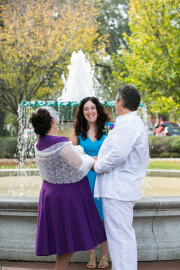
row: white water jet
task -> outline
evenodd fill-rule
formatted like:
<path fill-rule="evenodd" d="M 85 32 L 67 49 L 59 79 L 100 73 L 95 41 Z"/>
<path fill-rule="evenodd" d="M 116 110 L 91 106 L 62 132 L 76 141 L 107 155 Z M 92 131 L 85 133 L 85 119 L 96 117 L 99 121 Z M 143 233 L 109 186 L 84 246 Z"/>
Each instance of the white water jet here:
<path fill-rule="evenodd" d="M 84 53 L 80 50 L 78 53 L 74 52 L 73 53 L 70 61 L 70 65 L 68 66 L 69 74 L 69 75 L 66 81 L 63 73 L 62 77 L 64 86 L 64 88 L 62 92 L 62 96 L 58 98 L 58 101 L 75 101 L 79 102 L 84 98 L 88 96 L 97 96 L 98 88 L 99 90 L 99 85 L 94 75 L 95 75 L 94 69 L 90 64 Z"/>

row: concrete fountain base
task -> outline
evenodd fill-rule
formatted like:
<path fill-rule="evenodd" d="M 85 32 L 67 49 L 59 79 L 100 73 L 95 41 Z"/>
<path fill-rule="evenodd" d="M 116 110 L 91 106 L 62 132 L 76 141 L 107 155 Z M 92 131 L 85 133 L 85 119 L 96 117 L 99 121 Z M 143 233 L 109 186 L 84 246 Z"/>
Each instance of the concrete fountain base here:
<path fill-rule="evenodd" d="M 137 202 L 134 211 L 134 224 L 133 224 L 136 234 L 138 249 L 138 261 L 176 260 L 180 258 L 180 197 L 158 197 L 156 198 L 144 198 Z M 39 257 L 35 256 L 35 244 L 38 202 L 38 198 L 0 197 L 0 259 L 3 260 L 42 261 L 55 261 L 55 256 Z M 88 262 L 88 252 L 76 252 L 71 261 L 74 262 Z M 100 250 L 98 246 L 97 250 L 98 260 L 100 255 Z"/>

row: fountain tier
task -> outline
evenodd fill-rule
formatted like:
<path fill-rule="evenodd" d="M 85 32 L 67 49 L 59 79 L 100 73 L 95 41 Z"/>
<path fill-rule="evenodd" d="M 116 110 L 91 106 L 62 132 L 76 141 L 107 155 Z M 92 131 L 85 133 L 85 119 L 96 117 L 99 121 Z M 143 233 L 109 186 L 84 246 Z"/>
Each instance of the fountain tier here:
<path fill-rule="evenodd" d="M 78 101 L 61 101 L 55 100 L 57 101 L 22 101 L 19 106 L 20 108 L 25 107 L 32 107 L 33 111 L 34 110 L 39 107 L 46 106 L 50 106 L 57 110 L 59 112 L 59 116 L 61 121 L 73 121 L 75 110 L 76 110 L 79 103 Z M 101 104 L 105 106 L 115 119 L 116 114 L 115 109 L 115 101 L 101 101 Z M 139 107 L 143 109 L 147 107 L 145 105 L 142 101 Z"/>

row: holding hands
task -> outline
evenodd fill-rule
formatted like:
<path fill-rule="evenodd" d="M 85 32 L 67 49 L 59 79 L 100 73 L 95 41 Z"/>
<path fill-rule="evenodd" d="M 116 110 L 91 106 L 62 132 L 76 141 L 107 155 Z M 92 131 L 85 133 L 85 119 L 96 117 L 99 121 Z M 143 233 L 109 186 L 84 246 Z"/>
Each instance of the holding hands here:
<path fill-rule="evenodd" d="M 93 159 L 96 160 L 93 164 L 91 168 L 91 171 L 95 172 L 94 169 L 94 167 L 97 161 L 98 157 L 97 156 L 93 156 Z"/>
<path fill-rule="evenodd" d="M 95 161 L 92 166 L 91 169 L 91 171 L 95 172 L 94 169 L 94 167 L 97 161 Z"/>

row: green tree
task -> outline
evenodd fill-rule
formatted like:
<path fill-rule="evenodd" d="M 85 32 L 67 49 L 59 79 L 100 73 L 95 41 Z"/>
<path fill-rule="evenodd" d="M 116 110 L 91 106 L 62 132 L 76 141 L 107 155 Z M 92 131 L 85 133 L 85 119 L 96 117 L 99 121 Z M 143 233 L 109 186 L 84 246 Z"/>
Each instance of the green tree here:
<path fill-rule="evenodd" d="M 5 27 L 0 32 L 0 98 L 3 102 L 0 106 L 8 110 L 16 115 L 17 113 L 18 104 L 23 100 L 30 100 L 39 97 L 45 97 L 52 94 L 52 90 L 48 83 L 49 79 L 53 76 L 53 84 L 56 83 L 56 87 L 61 86 L 62 82 L 59 72 L 63 72 L 67 73 L 67 68 L 72 52 L 82 49 L 86 53 L 90 54 L 92 59 L 96 62 L 104 55 L 104 41 L 105 37 L 99 37 L 97 30 L 98 25 L 95 18 L 97 15 L 97 9 L 91 4 L 82 0 L 77 3 L 66 2 L 65 4 L 59 4 L 53 0 L 44 1 L 38 0 L 32 2 L 19 0 L 16 1 L 10 0 L 3 6 L 1 5 L 2 11 L 0 18 L 4 23 Z"/>
<path fill-rule="evenodd" d="M 117 91 L 117 86 L 112 75 L 112 71 L 114 70 L 114 65 L 112 59 L 113 54 L 117 54 L 120 48 L 129 48 L 125 38 L 123 37 L 123 33 L 125 33 L 129 36 L 131 33 L 128 23 L 128 18 L 129 0 L 98 0 L 97 2 L 100 6 L 99 13 L 97 17 L 97 21 L 99 22 L 98 30 L 99 36 L 108 35 L 106 45 L 106 51 L 109 55 L 101 61 L 96 63 L 96 74 L 98 74 L 97 78 L 100 84 L 102 92 L 102 98 L 105 99 L 110 100 L 114 99 Z"/>
<path fill-rule="evenodd" d="M 119 49 L 119 47 L 127 48 L 129 46 L 128 45 L 123 35 L 125 33 L 130 36 L 131 32 L 128 23 L 128 18 L 129 0 L 99 0 L 97 4 L 100 4 L 100 8 L 99 13 L 97 17 L 97 21 L 100 23 L 98 28 L 98 32 L 100 36 L 102 36 L 108 34 L 108 42 L 106 48 L 107 53 L 110 55 L 113 53 L 117 53 Z"/>
<path fill-rule="evenodd" d="M 0 22 L 0 27 L 4 27 L 3 21 L 1 19 Z M 1 17 L 3 7 L 1 4 L 0 11 L 0 15 Z"/>
<path fill-rule="evenodd" d="M 180 6 L 179 1 L 171 0 L 144 0 L 140 1 L 136 0 L 130 0 L 129 20 L 130 20 L 129 24 L 132 34 L 129 38 L 125 33 L 124 37 L 126 38 L 130 50 L 121 49 L 120 53 L 114 59 L 114 63 L 117 69 L 113 74 L 117 82 L 132 84 L 136 85 L 141 92 L 145 101 L 150 104 L 151 111 L 166 114 L 172 113 L 179 108 L 180 102 L 180 20 Z"/>

